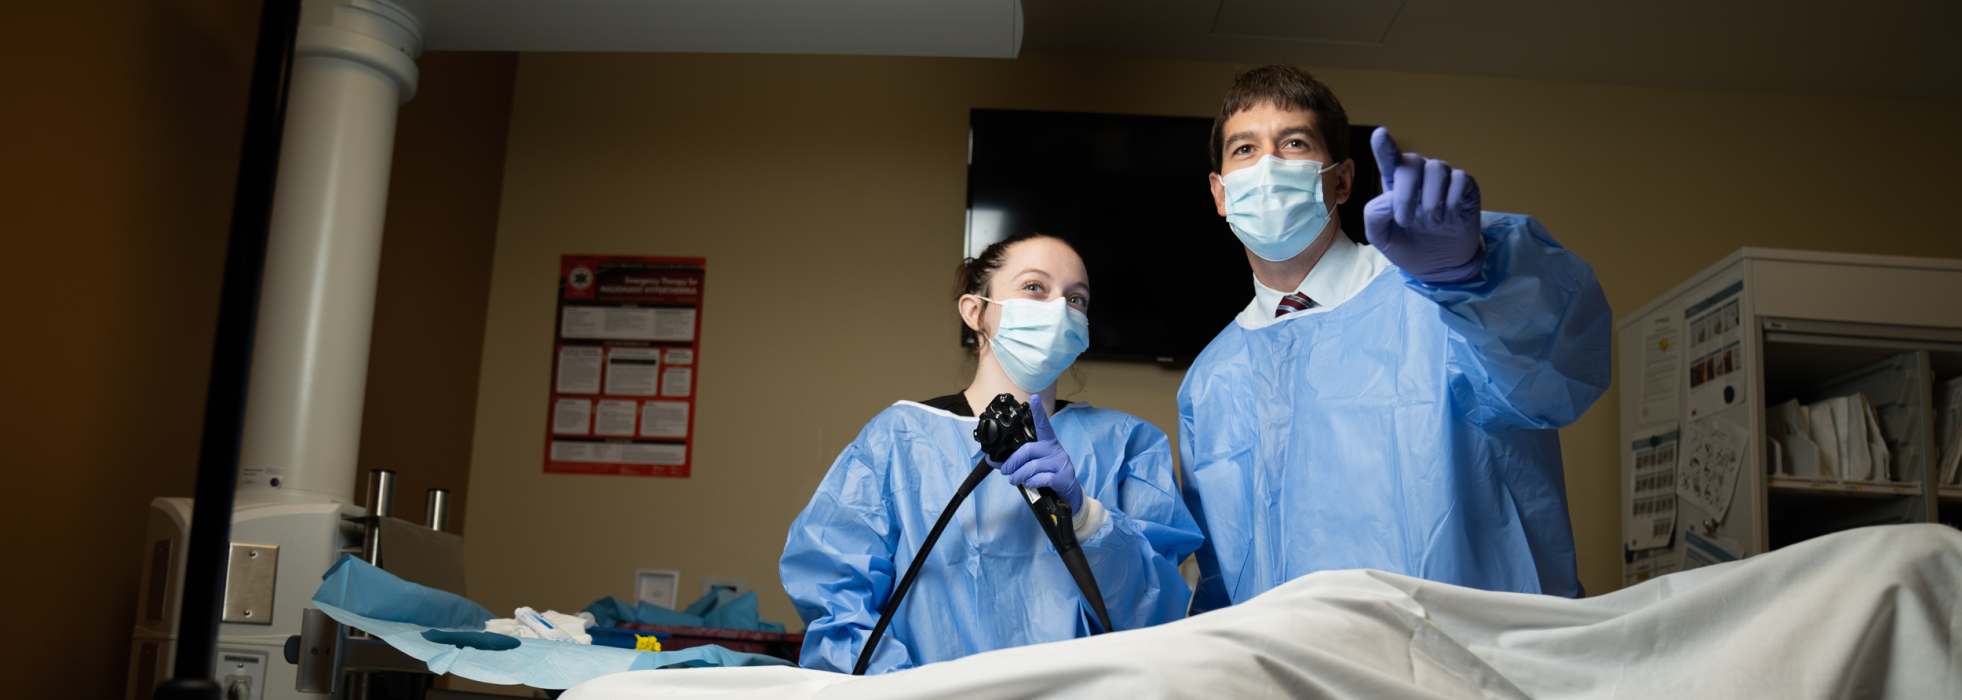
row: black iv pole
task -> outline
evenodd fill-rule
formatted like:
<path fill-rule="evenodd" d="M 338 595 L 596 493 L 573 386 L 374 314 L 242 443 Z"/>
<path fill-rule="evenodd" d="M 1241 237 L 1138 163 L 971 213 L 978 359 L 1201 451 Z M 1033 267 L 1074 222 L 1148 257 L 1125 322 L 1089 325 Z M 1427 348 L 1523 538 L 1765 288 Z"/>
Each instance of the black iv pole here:
<path fill-rule="evenodd" d="M 155 700 L 217 700 L 222 690 L 212 677 L 230 544 L 229 540 L 255 327 L 301 0 L 266 0 L 262 6 L 232 215 L 202 429 L 173 677 L 156 687 Z"/>

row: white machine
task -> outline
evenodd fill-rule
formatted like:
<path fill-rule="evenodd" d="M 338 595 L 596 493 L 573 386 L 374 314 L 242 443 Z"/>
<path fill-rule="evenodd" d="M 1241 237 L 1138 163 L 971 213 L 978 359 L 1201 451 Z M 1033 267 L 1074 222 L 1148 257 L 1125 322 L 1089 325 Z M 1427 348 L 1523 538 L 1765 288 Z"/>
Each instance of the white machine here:
<path fill-rule="evenodd" d="M 1962 371 L 1962 272 L 1962 261 L 1744 247 L 1618 322 L 1621 407 L 1625 581 L 1628 586 L 1673 571 L 1752 556 L 1821 535 L 1867 525 L 1956 521 L 1962 488 L 1943 482 L 1942 459 L 1962 454 L 1937 426 L 1962 417 L 1962 391 L 1952 407 L 1937 392 Z"/>
<path fill-rule="evenodd" d="M 326 697 L 295 691 L 295 668 L 281 657 L 286 639 L 301 633 L 301 613 L 323 574 L 343 552 L 362 550 L 362 528 L 346 518 L 370 515 L 352 500 L 383 222 L 397 109 L 415 94 L 418 73 L 413 59 L 422 51 L 422 25 L 414 15 L 388 0 L 306 0 L 298 31 L 256 334 L 216 673 L 229 698 L 241 700 Z M 129 698 L 146 700 L 159 681 L 172 677 L 191 500 L 163 497 L 152 504 L 131 663 Z"/>
<path fill-rule="evenodd" d="M 341 503 L 241 503 L 235 512 L 232 533 L 233 544 L 222 617 L 216 677 L 228 691 L 246 681 L 238 697 L 252 699 L 294 697 L 294 666 L 283 661 L 282 650 L 288 636 L 299 633 L 298 623 L 323 572 L 344 552 L 361 550 L 361 528 L 343 518 L 363 515 L 365 510 Z M 162 680 L 169 677 L 175 661 L 174 653 L 191 503 L 187 498 L 158 498 L 152 504 L 146 539 L 150 556 L 145 561 L 130 668 L 130 698 L 142 698 Z"/>

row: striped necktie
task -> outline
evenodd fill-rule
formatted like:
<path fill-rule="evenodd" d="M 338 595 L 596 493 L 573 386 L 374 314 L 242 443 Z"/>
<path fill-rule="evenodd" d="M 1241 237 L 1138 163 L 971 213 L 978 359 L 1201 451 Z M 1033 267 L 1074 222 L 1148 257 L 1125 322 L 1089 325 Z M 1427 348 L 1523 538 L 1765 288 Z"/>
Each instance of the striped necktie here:
<path fill-rule="evenodd" d="M 1319 305 L 1303 293 L 1296 292 L 1281 299 L 1275 314 L 1277 318 L 1296 311 L 1301 311 L 1315 307 Z"/>

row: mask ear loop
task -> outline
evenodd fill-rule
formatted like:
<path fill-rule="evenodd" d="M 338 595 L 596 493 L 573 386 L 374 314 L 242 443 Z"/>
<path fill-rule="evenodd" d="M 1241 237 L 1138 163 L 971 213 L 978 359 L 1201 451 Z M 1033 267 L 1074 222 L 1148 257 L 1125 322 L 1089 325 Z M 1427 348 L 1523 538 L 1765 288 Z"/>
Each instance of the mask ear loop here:
<path fill-rule="evenodd" d="M 1000 306 L 999 302 L 978 294 L 963 294 L 963 298 L 971 296 L 984 302 L 982 309 L 977 315 L 975 323 L 978 328 L 970 328 L 976 335 L 976 346 L 977 358 L 980 350 L 987 347 L 991 344 L 991 337 L 992 333 L 987 331 L 985 323 L 985 304 L 992 303 Z"/>
<path fill-rule="evenodd" d="M 1325 225 L 1323 231 L 1318 233 L 1316 238 L 1308 245 L 1312 247 L 1321 241 L 1322 237 L 1331 236 L 1346 235 L 1340 227 L 1335 225 L 1340 205 L 1332 202 L 1324 196 L 1323 201 L 1328 204 L 1326 214 L 1328 221 Z M 1315 172 L 1318 176 L 1334 170 L 1340 163 L 1326 165 Z M 1333 230 L 1328 229 L 1333 226 Z"/>

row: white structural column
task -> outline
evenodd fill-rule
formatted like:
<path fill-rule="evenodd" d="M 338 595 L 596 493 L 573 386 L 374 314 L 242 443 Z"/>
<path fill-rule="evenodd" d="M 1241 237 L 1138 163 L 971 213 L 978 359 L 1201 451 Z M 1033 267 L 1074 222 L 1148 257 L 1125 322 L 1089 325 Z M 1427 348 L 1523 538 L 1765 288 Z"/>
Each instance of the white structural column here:
<path fill-rule="evenodd" d="M 305 0 L 299 29 L 258 319 L 242 449 L 238 497 L 241 501 L 352 502 L 382 234 L 398 106 L 414 96 L 423 29 L 415 16 L 387 0 Z"/>

